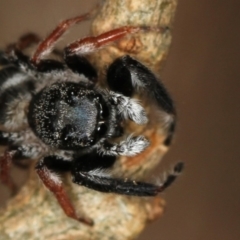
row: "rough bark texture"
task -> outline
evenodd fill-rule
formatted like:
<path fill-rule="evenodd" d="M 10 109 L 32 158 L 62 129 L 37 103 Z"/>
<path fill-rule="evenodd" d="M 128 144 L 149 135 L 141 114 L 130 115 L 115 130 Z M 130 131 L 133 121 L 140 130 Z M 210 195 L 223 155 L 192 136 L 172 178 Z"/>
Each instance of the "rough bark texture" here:
<path fill-rule="evenodd" d="M 158 197 L 154 198 L 147 198 L 129 197 L 112 194 L 104 194 L 94 191 L 72 184 L 69 176 L 64 177 L 69 194 L 73 200 L 75 205 L 79 212 L 82 212 L 94 220 L 94 227 L 89 227 L 68 218 L 64 214 L 51 193 L 46 190 L 36 176 L 32 168 L 29 179 L 16 196 L 9 201 L 6 208 L 2 209 L 0 213 L 0 236 L 1 240 L 17 239 L 32 239 L 65 240 L 69 239 L 104 240 L 110 239 L 117 240 L 135 239 L 144 228 L 148 222 L 155 219 L 160 216 L 163 210 L 164 201 Z M 100 8 L 100 11 L 94 20 L 92 26 L 92 31 L 94 35 L 98 34 L 117 27 L 125 25 L 141 25 L 157 27 L 164 27 L 165 30 L 160 32 L 154 31 L 140 33 L 129 36 L 108 47 L 103 49 L 91 56 L 91 60 L 100 70 L 101 76 L 110 62 L 117 57 L 126 54 L 130 54 L 150 67 L 156 74 L 159 70 L 168 52 L 171 40 L 171 26 L 175 10 L 176 10 L 177 0 L 106 0 Z M 128 129 L 137 133 L 143 132 L 151 141 L 151 146 L 143 153 L 135 157 L 129 158 L 123 157 L 118 160 L 114 167 L 114 171 L 118 172 L 118 176 L 144 179 L 158 164 L 168 148 L 163 145 L 164 133 L 152 120 L 148 125 L 143 128 L 138 128 L 133 124 L 129 125 Z"/>

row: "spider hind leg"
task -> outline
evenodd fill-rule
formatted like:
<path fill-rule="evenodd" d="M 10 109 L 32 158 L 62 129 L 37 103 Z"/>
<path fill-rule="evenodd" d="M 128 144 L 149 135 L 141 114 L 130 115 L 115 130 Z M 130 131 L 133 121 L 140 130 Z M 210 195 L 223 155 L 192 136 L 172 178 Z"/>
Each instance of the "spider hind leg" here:
<path fill-rule="evenodd" d="M 0 179 L 1 183 L 8 187 L 11 191 L 12 195 L 13 195 L 16 193 L 17 189 L 17 187 L 10 175 L 10 170 L 12 163 L 12 159 L 15 152 L 16 151 L 5 151 L 3 155 L 3 156 L 0 157 Z"/>
<path fill-rule="evenodd" d="M 51 164 L 52 161 L 56 162 L 61 165 L 62 165 L 66 166 L 71 164 L 60 157 L 56 156 L 49 156 L 40 160 L 36 166 L 36 171 L 43 183 L 47 188 L 49 190 L 53 193 L 57 200 L 59 204 L 67 216 L 81 222 L 90 226 L 92 226 L 94 222 L 90 219 L 84 216 L 77 214 L 77 213 L 63 186 L 63 184 L 60 178 L 57 173 L 52 170 L 52 168 L 50 171 L 50 166 L 48 166 L 49 162 Z M 67 168 L 70 167 L 69 165 Z"/>

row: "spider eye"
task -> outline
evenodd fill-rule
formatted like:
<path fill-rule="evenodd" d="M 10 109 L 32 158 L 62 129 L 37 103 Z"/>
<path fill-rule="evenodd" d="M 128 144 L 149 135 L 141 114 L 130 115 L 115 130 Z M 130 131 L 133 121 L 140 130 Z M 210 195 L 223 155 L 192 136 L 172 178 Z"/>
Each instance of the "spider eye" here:
<path fill-rule="evenodd" d="M 104 136 L 106 134 L 107 130 L 107 124 L 106 126 L 105 122 L 100 122 L 97 128 L 97 130 L 99 137 Z"/>
<path fill-rule="evenodd" d="M 100 118 L 103 119 L 107 119 L 109 116 L 109 110 L 107 106 L 104 102 L 101 102 L 100 107 Z"/>

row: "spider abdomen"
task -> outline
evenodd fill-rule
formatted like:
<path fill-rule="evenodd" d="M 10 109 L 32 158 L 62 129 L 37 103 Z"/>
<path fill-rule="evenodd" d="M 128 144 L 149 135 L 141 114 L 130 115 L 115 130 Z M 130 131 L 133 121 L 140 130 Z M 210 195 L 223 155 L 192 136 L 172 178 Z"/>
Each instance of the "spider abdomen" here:
<path fill-rule="evenodd" d="M 9 131 L 21 130 L 27 126 L 26 112 L 28 107 L 29 102 L 32 97 L 32 93 L 35 87 L 34 80 L 30 77 L 18 69 L 18 68 L 11 66 L 3 68 L 0 72 L 0 130 Z"/>

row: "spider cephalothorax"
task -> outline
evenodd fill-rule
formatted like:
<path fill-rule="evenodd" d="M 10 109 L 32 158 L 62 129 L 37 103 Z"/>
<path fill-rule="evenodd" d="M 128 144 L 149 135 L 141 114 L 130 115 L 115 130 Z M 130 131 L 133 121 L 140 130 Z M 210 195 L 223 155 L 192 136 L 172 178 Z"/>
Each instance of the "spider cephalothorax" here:
<path fill-rule="evenodd" d="M 9 46 L 5 52 L 0 52 L 0 63 L 4 66 L 0 73 L 0 144 L 7 144 L 7 149 L 0 159 L 0 180 L 13 189 L 14 185 L 8 173 L 9 164 L 12 160 L 19 161 L 23 159 L 37 159 L 36 172 L 47 188 L 55 195 L 66 214 L 70 217 L 92 225 L 90 220 L 77 215 L 63 188 L 62 182 L 56 173 L 60 168 L 64 171 L 70 171 L 73 177 L 73 182 L 103 192 L 111 192 L 128 195 L 145 196 L 155 196 L 173 182 L 183 166 L 181 162 L 176 165 L 173 172 L 169 174 L 165 181 L 160 185 L 121 179 L 102 174 L 102 170 L 111 167 L 115 161 L 117 156 L 133 156 L 143 152 L 151 143 L 143 136 L 125 135 L 124 130 L 124 121 L 129 120 L 139 124 L 146 124 L 148 120 L 146 112 L 139 102 L 133 98 L 135 93 L 143 92 L 160 113 L 156 121 L 163 122 L 167 136 L 165 140 L 166 145 L 170 145 L 175 126 L 175 109 L 171 98 L 163 85 L 147 67 L 129 56 L 124 56 L 117 59 L 109 66 L 106 74 L 108 89 L 99 86 L 97 82 L 97 72 L 83 55 L 93 52 L 99 48 L 126 35 L 140 31 L 147 28 L 127 26 L 118 28 L 95 37 L 90 37 L 79 40 L 69 45 L 63 50 L 63 62 L 42 58 L 51 51 L 55 53 L 53 48 L 59 38 L 70 26 L 88 18 L 88 14 L 82 16 L 67 20 L 61 23 L 45 40 L 41 41 L 32 57 L 27 56 L 22 52 L 33 43 L 39 42 L 39 38 L 34 34 L 28 34 L 19 39 L 17 43 Z M 123 140 L 116 140 L 121 136 Z"/>
<path fill-rule="evenodd" d="M 109 120 L 116 122 L 116 119 L 109 119 L 109 110 L 106 102 L 100 93 L 95 90 L 93 90 L 91 86 L 87 88 L 78 83 L 70 82 L 65 82 L 61 83 L 57 83 L 53 84 L 49 87 L 45 88 L 35 96 L 31 102 L 28 115 L 30 125 L 40 139 L 46 144 L 60 149 L 69 150 L 77 150 L 94 145 L 98 140 L 104 137 L 107 133 L 107 127 Z"/>

